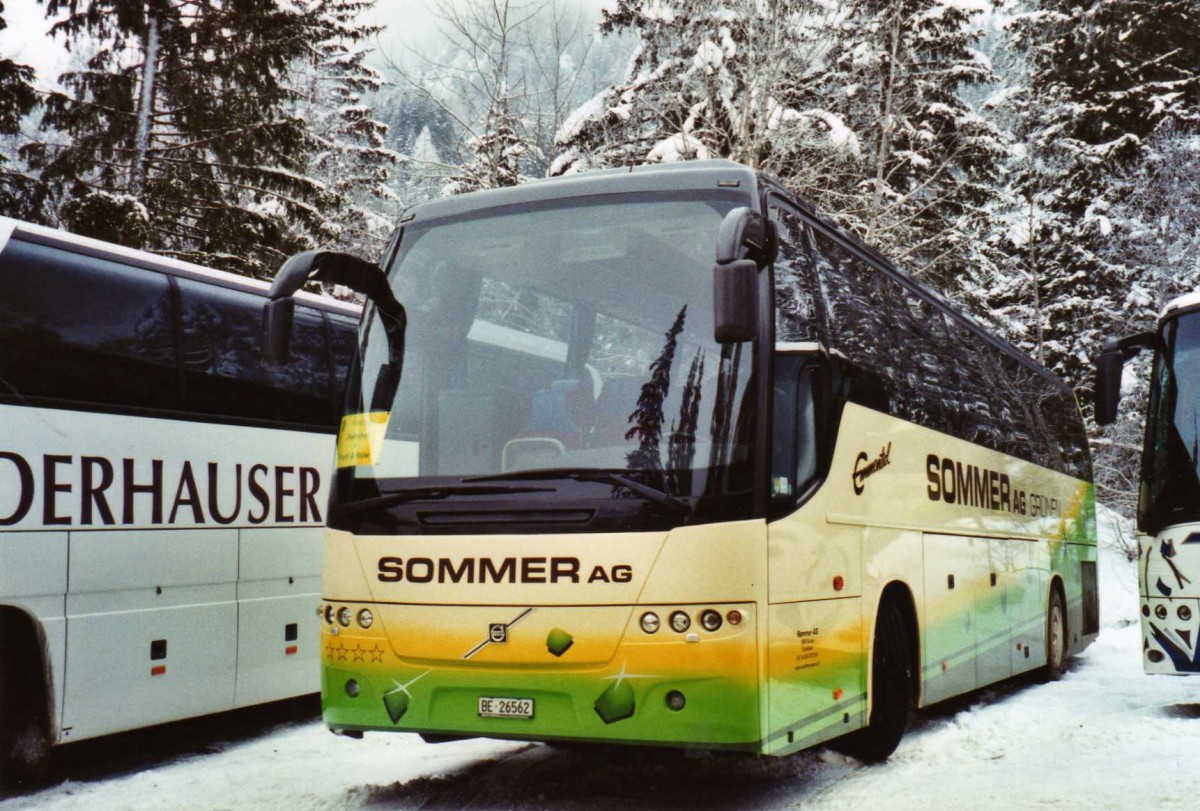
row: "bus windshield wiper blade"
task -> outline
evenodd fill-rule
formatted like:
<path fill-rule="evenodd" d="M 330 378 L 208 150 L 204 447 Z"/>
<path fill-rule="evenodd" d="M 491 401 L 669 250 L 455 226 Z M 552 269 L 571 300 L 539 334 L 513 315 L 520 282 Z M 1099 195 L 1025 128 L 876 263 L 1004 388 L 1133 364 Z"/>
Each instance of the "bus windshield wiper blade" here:
<path fill-rule="evenodd" d="M 507 480 L 550 480 L 561 478 L 583 481 L 607 483 L 623 488 L 656 504 L 662 505 L 680 514 L 689 515 L 692 511 L 692 506 L 683 500 L 652 486 L 641 483 L 621 473 L 606 470 L 568 469 L 554 469 L 526 470 L 464 479 L 464 482 L 481 482 Z"/>
<path fill-rule="evenodd" d="M 603 471 L 581 471 L 570 474 L 570 478 L 582 481 L 604 482 L 619 486 L 654 503 L 667 507 L 675 512 L 686 515 L 691 515 L 692 507 L 685 501 L 656 488 L 642 483 L 621 474 Z"/>
<path fill-rule="evenodd" d="M 549 486 L 479 485 L 446 484 L 411 488 L 384 492 L 379 496 L 337 505 L 337 511 L 344 516 L 419 500 L 438 500 L 456 496 L 495 495 L 541 492 L 554 492 L 556 488 Z"/>

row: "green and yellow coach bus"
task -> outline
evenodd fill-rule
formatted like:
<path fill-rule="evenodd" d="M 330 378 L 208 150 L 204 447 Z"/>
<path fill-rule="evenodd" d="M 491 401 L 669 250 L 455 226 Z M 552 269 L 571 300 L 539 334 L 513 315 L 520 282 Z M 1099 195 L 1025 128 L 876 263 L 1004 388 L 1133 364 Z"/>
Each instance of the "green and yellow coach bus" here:
<path fill-rule="evenodd" d="M 587 174 L 433 201 L 407 212 L 379 266 L 344 254 L 310 252 L 290 259 L 275 280 L 264 321 L 271 357 L 286 359 L 291 294 L 311 278 L 348 284 L 368 295 L 340 433 L 325 547 L 321 643 L 324 720 L 334 732 L 415 731 L 432 740 L 465 737 L 622 743 L 784 754 L 830 740 L 866 760 L 887 757 L 903 733 L 909 711 L 1033 669 L 1055 676 L 1098 633 L 1094 500 L 1086 438 L 1073 394 L 1064 384 L 756 171 L 720 160 Z"/>
<path fill-rule="evenodd" d="M 1154 351 L 1141 467 L 1137 521 L 1139 558 L 1138 567 L 1143 667 L 1147 674 L 1200 674 L 1200 291 L 1171 300 L 1163 309 L 1156 329 L 1110 342 L 1097 360 L 1096 417 L 1099 424 L 1110 424 L 1116 417 L 1124 362 L 1145 348 Z"/>

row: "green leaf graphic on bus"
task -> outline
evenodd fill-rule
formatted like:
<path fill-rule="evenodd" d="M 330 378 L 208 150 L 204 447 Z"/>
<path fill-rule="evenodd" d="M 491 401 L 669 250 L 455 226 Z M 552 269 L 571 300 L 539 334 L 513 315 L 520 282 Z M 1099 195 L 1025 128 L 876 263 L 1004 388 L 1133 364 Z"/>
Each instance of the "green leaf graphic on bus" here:
<path fill-rule="evenodd" d="M 599 696 L 594 706 L 597 713 L 607 725 L 630 717 L 635 713 L 635 700 L 633 688 L 629 682 L 622 680 L 616 680 Z"/>
<path fill-rule="evenodd" d="M 410 697 L 407 693 L 399 690 L 387 694 L 382 698 L 387 712 L 393 723 L 398 723 L 408 710 Z"/>
<path fill-rule="evenodd" d="M 561 657 L 573 644 L 573 637 L 565 631 L 556 627 L 549 634 L 547 638 L 547 647 L 550 653 L 557 657 Z"/>

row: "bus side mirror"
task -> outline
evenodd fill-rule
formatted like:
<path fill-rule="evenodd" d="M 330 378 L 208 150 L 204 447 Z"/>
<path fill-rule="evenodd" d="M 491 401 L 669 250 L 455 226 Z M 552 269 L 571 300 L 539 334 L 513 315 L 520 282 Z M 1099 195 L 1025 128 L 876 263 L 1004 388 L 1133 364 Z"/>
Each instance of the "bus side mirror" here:
<path fill-rule="evenodd" d="M 264 353 L 268 362 L 274 364 L 287 363 L 290 359 L 290 342 L 294 313 L 294 298 L 288 297 L 268 301 L 263 310 Z"/>
<path fill-rule="evenodd" d="M 730 211 L 723 219 L 719 229 L 716 248 L 716 263 L 713 269 L 713 299 L 714 335 L 716 342 L 724 344 L 752 341 L 756 336 L 758 327 L 759 269 L 774 261 L 775 243 L 773 224 L 749 208 L 739 207 Z"/>
<path fill-rule="evenodd" d="M 749 208 L 741 207 L 732 210 L 724 217 L 719 228 L 716 249 L 716 264 L 723 265 L 731 263 L 743 258 L 752 259 L 761 267 L 774 261 L 775 244 L 773 224 Z"/>
<path fill-rule="evenodd" d="M 746 342 L 754 339 L 757 333 L 758 291 L 759 270 L 754 260 L 740 260 L 714 266 L 713 277 L 714 337 L 717 342 L 723 344 Z"/>
<path fill-rule="evenodd" d="M 1095 367 L 1094 398 L 1095 418 L 1098 425 L 1110 425 L 1115 421 L 1119 404 L 1122 373 L 1125 359 L 1122 350 L 1118 348 L 1115 341 L 1110 341 L 1096 360 Z"/>
<path fill-rule="evenodd" d="M 269 301 L 265 307 L 263 317 L 265 354 L 268 361 L 274 363 L 286 362 L 290 354 L 290 342 L 294 308 L 293 297 L 310 279 L 345 286 L 366 296 L 378 309 L 392 345 L 391 353 L 397 366 L 403 354 L 403 336 L 407 321 L 405 310 L 393 293 L 382 269 L 377 265 L 351 254 L 326 251 L 306 251 L 290 257 L 276 274 L 268 294 Z"/>
<path fill-rule="evenodd" d="M 1158 339 L 1155 332 L 1143 332 L 1118 340 L 1109 338 L 1095 363 L 1094 402 L 1096 423 L 1102 426 L 1112 424 L 1117 416 L 1124 363 L 1134 357 L 1142 350 L 1155 347 Z"/>

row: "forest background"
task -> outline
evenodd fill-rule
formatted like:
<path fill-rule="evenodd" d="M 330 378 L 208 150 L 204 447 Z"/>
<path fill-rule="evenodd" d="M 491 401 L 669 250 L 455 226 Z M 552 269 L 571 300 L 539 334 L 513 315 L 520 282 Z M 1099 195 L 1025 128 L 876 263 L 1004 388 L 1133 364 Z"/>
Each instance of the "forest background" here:
<path fill-rule="evenodd" d="M 40 0 L 17 0 L 22 27 L 7 30 L 0 0 L 0 214 L 254 276 L 268 277 L 290 253 L 322 245 L 376 257 L 402 209 L 426 199 L 590 169 L 696 158 L 728 158 L 761 168 L 1075 386 L 1091 427 L 1099 499 L 1129 516 L 1135 508 L 1147 376 L 1142 359 L 1129 370 L 1120 419 L 1103 430 L 1090 423 L 1091 361 L 1106 338 L 1149 329 L 1166 300 L 1200 288 L 1200 0 L 380 0 L 248 0 Z M 30 51 L 54 58 L 19 60 Z"/>

